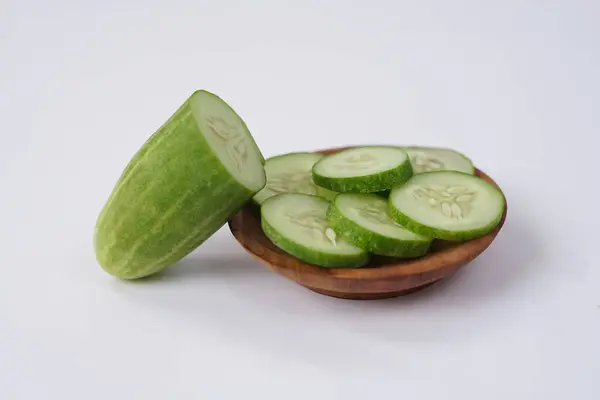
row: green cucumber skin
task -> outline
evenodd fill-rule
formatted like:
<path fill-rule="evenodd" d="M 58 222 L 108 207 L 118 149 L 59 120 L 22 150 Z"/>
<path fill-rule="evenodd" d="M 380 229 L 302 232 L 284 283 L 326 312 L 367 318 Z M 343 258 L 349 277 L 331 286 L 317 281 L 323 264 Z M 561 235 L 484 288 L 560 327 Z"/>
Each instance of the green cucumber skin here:
<path fill-rule="evenodd" d="M 94 247 L 97 260 L 103 269 L 111 275 L 126 280 L 142 278 L 156 273 L 173 264 L 194 250 L 228 221 L 255 193 L 234 179 L 224 167 L 203 136 L 192 114 L 190 96 L 162 127 L 146 141 L 127 165 L 112 191 L 97 220 L 94 235 Z"/>
<path fill-rule="evenodd" d="M 500 222 L 504 213 L 505 203 L 504 197 L 500 190 L 495 187 L 493 188 L 502 196 L 503 202 L 503 207 L 495 218 L 488 224 L 479 228 L 462 231 L 458 231 L 446 230 L 421 224 L 408 216 L 395 207 L 392 201 L 388 201 L 388 210 L 391 216 L 395 221 L 409 230 L 418 234 L 435 239 L 451 241 L 466 241 L 478 238 L 484 236 L 495 229 Z M 453 171 L 447 171 L 452 173 L 459 174 L 471 175 L 466 173 Z M 434 172 L 427 172 L 423 174 L 443 172 L 441 171 L 436 171 Z M 393 189 L 390 195 L 393 196 Z"/>
<path fill-rule="evenodd" d="M 361 248 L 373 254 L 401 258 L 417 258 L 425 255 L 429 251 L 432 241 L 411 241 L 388 237 L 366 229 L 356 223 L 342 214 L 333 201 L 329 207 L 327 214 L 327 219 L 328 223 L 337 235 L 345 238 L 356 246 Z"/>
<path fill-rule="evenodd" d="M 370 260 L 370 255 L 367 251 L 359 255 L 351 255 L 333 254 L 321 252 L 310 249 L 284 237 L 280 234 L 267 222 L 265 218 L 261 218 L 261 226 L 264 234 L 273 244 L 288 254 L 300 260 L 310 264 L 325 268 L 359 268 L 365 266 Z"/>
<path fill-rule="evenodd" d="M 315 172 L 313 166 L 313 182 L 317 185 L 329 190 L 342 193 L 366 193 L 385 192 L 403 184 L 413 176 L 413 169 L 408 156 L 405 161 L 396 168 L 371 175 L 340 178 L 332 178 L 319 175 Z"/>

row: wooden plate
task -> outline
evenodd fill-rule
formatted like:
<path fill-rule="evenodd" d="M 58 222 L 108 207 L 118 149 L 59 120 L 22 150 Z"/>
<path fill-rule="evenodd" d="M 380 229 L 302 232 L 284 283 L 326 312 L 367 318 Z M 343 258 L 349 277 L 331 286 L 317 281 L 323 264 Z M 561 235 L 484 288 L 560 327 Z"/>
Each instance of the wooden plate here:
<path fill-rule="evenodd" d="M 436 240 L 432 245 L 431 251 L 423 257 L 411 260 L 402 260 L 375 256 L 367 267 L 356 269 L 324 268 L 305 263 L 284 252 L 274 245 L 262 232 L 259 214 L 255 206 L 248 205 L 229 221 L 229 227 L 234 236 L 247 252 L 271 269 L 307 288 L 321 294 L 339 298 L 362 300 L 391 298 L 415 292 L 452 275 L 460 268 L 472 261 L 488 248 L 503 226 L 507 213 L 506 205 L 499 225 L 491 232 L 480 238 L 460 243 L 454 243 Z M 498 187 L 492 179 L 477 168 L 475 174 Z M 318 153 L 328 154 L 343 150 L 343 147 L 319 151 Z"/>

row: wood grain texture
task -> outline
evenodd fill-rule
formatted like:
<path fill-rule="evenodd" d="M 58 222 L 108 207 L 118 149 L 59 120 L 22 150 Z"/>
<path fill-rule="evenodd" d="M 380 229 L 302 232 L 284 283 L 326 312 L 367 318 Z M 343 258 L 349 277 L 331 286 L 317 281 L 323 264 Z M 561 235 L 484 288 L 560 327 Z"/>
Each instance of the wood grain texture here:
<path fill-rule="evenodd" d="M 450 277 L 459 269 L 473 260 L 489 247 L 503 226 L 507 213 L 507 206 L 505 201 L 505 208 L 500 222 L 496 228 L 485 236 L 465 242 L 455 243 L 435 240 L 429 253 L 419 259 L 405 260 L 374 256 L 370 264 L 364 268 L 354 269 L 324 268 L 308 264 L 289 255 L 278 248 L 263 234 L 257 209 L 251 205 L 245 207 L 229 221 L 229 228 L 234 236 L 247 252 L 272 270 L 315 292 L 325 295 L 344 299 L 365 300 L 390 298 L 412 293 L 425 288 L 442 279 Z M 496 183 L 482 171 L 476 168 L 476 175 L 498 187 Z M 346 148 L 335 148 L 318 152 L 326 154 L 342 150 Z"/>

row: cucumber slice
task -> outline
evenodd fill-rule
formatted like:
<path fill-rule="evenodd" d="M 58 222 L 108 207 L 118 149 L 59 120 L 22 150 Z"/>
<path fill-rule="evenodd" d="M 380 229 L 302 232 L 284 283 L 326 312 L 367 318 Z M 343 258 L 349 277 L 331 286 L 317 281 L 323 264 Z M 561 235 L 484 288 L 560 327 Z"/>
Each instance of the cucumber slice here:
<path fill-rule="evenodd" d="M 151 275 L 176 262 L 195 249 L 222 226 L 265 185 L 266 180 L 262 156 L 244 122 L 222 99 L 207 91 L 196 91 L 183 104 L 146 142 L 127 165 L 97 219 L 94 236 L 94 248 L 99 265 L 108 273 L 122 279 L 135 279 Z"/>
<path fill-rule="evenodd" d="M 440 148 L 417 146 L 402 147 L 409 155 L 414 173 L 415 174 L 440 170 L 456 171 L 471 174 L 475 173 L 474 165 L 471 160 L 464 155 L 454 150 L 445 148 Z"/>
<path fill-rule="evenodd" d="M 342 151 L 326 156 L 313 166 L 313 181 L 317 185 L 333 191 L 340 192 L 371 193 L 388 190 L 407 181 L 413 174 L 412 167 L 407 153 L 399 147 L 387 146 L 363 146 Z"/>
<path fill-rule="evenodd" d="M 392 189 L 389 199 L 389 208 L 392 218 L 411 231 L 430 237 L 448 240 L 469 240 L 485 235 L 496 227 L 500 220 L 504 210 L 505 202 L 503 194 L 495 186 L 476 176 L 454 171 L 434 171 L 415 175 L 405 185 Z"/>
<path fill-rule="evenodd" d="M 386 199 L 374 194 L 364 194 L 342 193 L 335 198 L 328 211 L 327 220 L 329 224 L 339 236 L 344 237 L 357 246 L 377 255 L 406 258 L 419 257 L 425 255 L 429 250 L 432 240 L 427 237 L 409 231 L 390 218 Z"/>
<path fill-rule="evenodd" d="M 259 205 L 272 196 L 283 193 L 300 193 L 313 195 L 317 194 L 317 189 L 312 180 L 312 166 L 324 156 L 319 154 L 304 152 L 298 152 L 296 153 L 290 153 L 272 157 L 266 160 L 264 167 L 266 172 L 267 180 L 265 187 L 254 196 L 253 200 Z"/>
<path fill-rule="evenodd" d="M 261 223 L 263 231 L 268 238 L 278 247 L 289 254 L 308 263 L 323 267 L 356 268 L 366 265 L 369 260 L 370 256 L 366 251 L 352 244 L 345 239 L 336 235 L 326 221 L 326 215 L 329 204 L 327 200 L 317 196 L 293 193 L 274 196 L 265 201 L 261 208 Z"/>

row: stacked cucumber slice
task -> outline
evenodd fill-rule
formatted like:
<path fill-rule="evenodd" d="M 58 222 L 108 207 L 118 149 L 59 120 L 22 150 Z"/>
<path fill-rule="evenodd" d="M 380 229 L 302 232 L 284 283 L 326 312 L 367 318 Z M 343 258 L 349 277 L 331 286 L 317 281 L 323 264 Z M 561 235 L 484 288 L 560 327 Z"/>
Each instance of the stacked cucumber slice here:
<path fill-rule="evenodd" d="M 326 268 L 358 268 L 366 266 L 373 255 L 404 258 L 421 257 L 428 253 L 434 239 L 467 240 L 483 236 L 496 227 L 504 211 L 504 197 L 496 187 L 477 177 L 471 159 L 451 149 L 416 146 L 361 146 L 326 155 L 304 152 L 288 153 L 265 159 L 243 119 L 222 98 L 203 90 L 198 90 L 182 103 L 133 156 L 115 185 L 97 219 L 94 235 L 94 247 L 98 262 L 107 273 L 122 279 L 138 279 L 155 274 L 174 264 L 200 246 L 246 205 L 253 203 L 259 207 L 263 233 L 281 250 L 307 263 Z"/>
<path fill-rule="evenodd" d="M 420 257 L 427 253 L 431 243 L 430 238 L 408 230 L 391 218 L 387 210 L 387 201 L 379 195 L 370 194 L 342 193 L 335 198 L 328 210 L 328 222 L 340 236 L 347 237 L 350 241 L 374 254 L 396 257 Z"/>
<path fill-rule="evenodd" d="M 302 156 L 302 162 L 298 153 L 285 154 L 266 160 L 267 167 L 277 164 L 277 168 L 267 172 L 267 187 L 255 197 L 261 198 L 274 181 L 280 190 L 261 205 L 261 217 L 263 232 L 280 249 L 305 262 L 323 267 L 359 268 L 367 264 L 370 255 L 404 258 L 417 258 L 426 255 L 435 239 L 452 240 L 469 240 L 485 235 L 498 225 L 504 209 L 504 197 L 497 188 L 475 175 L 473 163 L 462 154 L 450 149 L 421 147 L 377 146 L 364 146 L 345 150 L 329 155 Z M 293 171 L 302 170 L 302 178 L 292 179 Z M 286 187 L 281 187 L 281 182 L 288 182 Z M 293 183 L 303 181 L 299 187 Z"/>
<path fill-rule="evenodd" d="M 453 171 L 437 171 L 416 175 L 405 185 L 394 188 L 390 194 L 389 207 L 393 219 L 414 232 L 431 237 L 448 240 L 466 240 L 473 239 L 486 234 L 498 224 L 504 209 L 504 198 L 497 188 L 486 181 L 475 176 Z"/>
<path fill-rule="evenodd" d="M 265 202 L 261 208 L 261 225 L 264 233 L 273 243 L 283 250 L 296 257 L 312 264 L 325 267 L 362 267 L 369 261 L 369 253 L 365 250 L 354 245 L 343 237 L 338 237 L 334 230 L 327 224 L 326 216 L 330 202 L 317 196 L 295 193 L 288 193 L 272 197 Z"/>
<path fill-rule="evenodd" d="M 403 184 L 414 174 L 409 157 L 406 151 L 398 147 L 386 146 L 365 146 L 346 150 L 332 154 L 318 161 L 314 166 L 312 171 L 313 181 L 317 185 L 333 191 L 342 192 L 371 193 L 385 191 L 397 185 Z"/>

